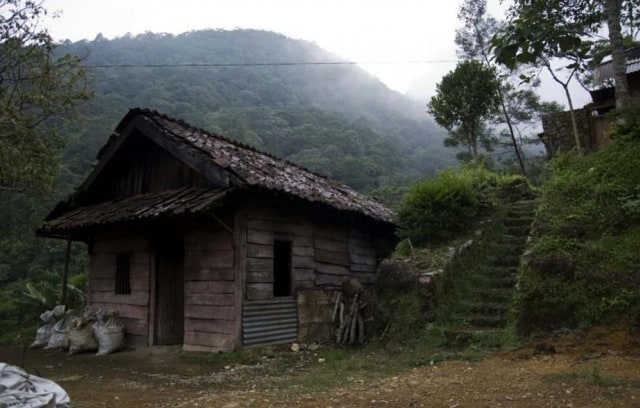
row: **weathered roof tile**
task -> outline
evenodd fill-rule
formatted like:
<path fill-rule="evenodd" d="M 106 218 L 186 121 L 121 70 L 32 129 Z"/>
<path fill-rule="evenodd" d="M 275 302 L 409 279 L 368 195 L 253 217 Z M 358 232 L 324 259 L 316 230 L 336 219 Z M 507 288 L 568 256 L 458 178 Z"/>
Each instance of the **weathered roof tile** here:
<path fill-rule="evenodd" d="M 248 185 L 287 193 L 312 202 L 320 202 L 341 210 L 356 212 L 380 221 L 391 223 L 393 219 L 393 212 L 382 204 L 340 183 L 319 175 L 285 160 L 279 159 L 269 154 L 210 132 L 192 127 L 183 121 L 174 119 L 154 111 L 143 109 L 133 109 L 126 117 L 131 117 L 136 114 L 142 115 L 160 130 L 168 133 L 175 138 L 207 153 L 215 164 L 236 174 Z"/>
<path fill-rule="evenodd" d="M 150 219 L 165 215 L 179 215 L 198 212 L 213 205 L 225 196 L 229 189 L 197 188 L 188 187 L 172 190 L 143 194 L 116 199 L 96 204 L 80 207 L 67 212 L 51 220 L 45 222 L 40 231 L 44 233 L 51 231 L 59 232 L 89 226 L 111 224 L 127 221 L 143 220 Z"/>
<path fill-rule="evenodd" d="M 170 118 L 157 112 L 144 109 L 131 109 L 118 126 L 115 132 L 121 132 L 136 118 L 142 118 L 156 132 L 163 137 L 210 158 L 212 163 L 233 175 L 234 182 L 230 188 L 195 188 L 187 187 L 175 190 L 143 194 L 77 207 L 73 205 L 73 200 L 60 204 L 47 219 L 39 231 L 46 235 L 95 225 L 147 219 L 167 215 L 174 215 L 198 212 L 207 208 L 223 197 L 229 189 L 263 189 L 284 193 L 311 202 L 317 202 L 340 210 L 361 214 L 369 218 L 387 223 L 393 223 L 393 213 L 382 204 L 342 184 L 249 146 L 233 141 L 222 136 L 192 127 L 183 121 Z M 118 142 L 118 137 L 112 136 L 98 154 L 98 160 L 109 160 L 104 154 Z"/>

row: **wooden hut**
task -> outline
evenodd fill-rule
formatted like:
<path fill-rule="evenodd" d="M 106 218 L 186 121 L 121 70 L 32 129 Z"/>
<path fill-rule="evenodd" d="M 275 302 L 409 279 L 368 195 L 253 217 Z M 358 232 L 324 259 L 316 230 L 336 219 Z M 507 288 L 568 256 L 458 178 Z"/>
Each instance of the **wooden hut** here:
<path fill-rule="evenodd" d="M 227 351 L 249 346 L 311 340 L 329 336 L 333 291 L 338 289 L 345 278 L 354 277 L 368 285 L 375 280 L 377 263 L 394 244 L 392 212 L 381 204 L 341 184 L 255 149 L 149 110 L 131 109 L 121 121 L 109 141 L 99 152 L 96 166 L 84 182 L 67 201 L 60 203 L 45 220 L 39 231 L 41 235 L 86 242 L 89 254 L 89 303 L 94 307 L 118 310 L 127 327 L 128 341 L 140 345 L 183 344 L 186 350 Z"/>

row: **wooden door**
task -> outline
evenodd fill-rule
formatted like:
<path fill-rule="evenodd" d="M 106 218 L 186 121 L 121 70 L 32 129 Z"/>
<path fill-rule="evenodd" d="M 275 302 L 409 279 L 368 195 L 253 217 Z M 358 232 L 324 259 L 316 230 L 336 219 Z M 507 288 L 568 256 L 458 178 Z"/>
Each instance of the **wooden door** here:
<path fill-rule="evenodd" d="M 159 238 L 155 245 L 156 263 L 156 282 L 155 345 L 165 345 L 182 344 L 184 336 L 184 238 L 178 234 L 168 234 Z"/>

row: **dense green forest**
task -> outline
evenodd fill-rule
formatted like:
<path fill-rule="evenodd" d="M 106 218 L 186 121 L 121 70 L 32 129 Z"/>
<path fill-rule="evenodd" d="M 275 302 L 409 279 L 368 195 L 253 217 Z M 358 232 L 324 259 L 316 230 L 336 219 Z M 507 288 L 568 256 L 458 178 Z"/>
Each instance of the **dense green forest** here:
<path fill-rule="evenodd" d="M 54 195 L 36 196 L 0 190 L 2 218 L 0 222 L 0 280 L 2 287 L 0 317 L 6 327 L 5 336 L 11 335 L 19 325 L 25 327 L 34 322 L 24 318 L 37 316 L 39 307 L 54 302 L 63 266 L 64 242 L 36 237 L 33 231 L 59 199 L 63 199 L 82 181 L 93 164 L 96 154 L 129 108 L 140 107 L 154 109 L 197 126 L 255 146 L 346 183 L 359 190 L 398 199 L 397 189 L 453 163 L 453 154 L 441 144 L 444 134 L 425 113 L 425 106 L 389 89 L 377 79 L 356 66 L 348 64 L 303 64 L 342 61 L 311 43 L 291 39 L 275 33 L 251 30 L 219 31 L 210 30 L 174 35 L 151 33 L 108 40 L 98 36 L 94 41 L 66 42 L 55 51 L 81 55 L 87 69 L 88 87 L 96 94 L 89 101 L 80 103 L 78 120 L 64 128 L 63 135 L 67 143 Z M 71 271 L 75 283 L 81 286 L 85 263 L 84 248 L 79 244 L 73 248 Z M 33 281 L 32 292 L 24 285 Z"/>
<path fill-rule="evenodd" d="M 72 173 L 84 173 L 91 158 L 129 107 L 147 107 L 186 121 L 191 124 L 255 146 L 342 181 L 358 189 L 367 190 L 386 184 L 395 177 L 414 178 L 429 174 L 449 163 L 452 157 L 441 144 L 442 132 L 426 115 L 424 106 L 390 90 L 377 79 L 354 65 L 308 65 L 304 64 L 342 61 L 313 44 L 269 32 L 249 30 L 223 31 L 208 30 L 186 33 L 181 35 L 149 34 L 106 40 L 99 36 L 93 41 L 66 43 L 59 51 L 88 56 L 83 63 L 89 67 L 89 86 L 96 91 L 96 97 L 81 108 L 84 123 L 72 130 L 73 142 L 66 156 L 68 163 L 73 162 Z"/>

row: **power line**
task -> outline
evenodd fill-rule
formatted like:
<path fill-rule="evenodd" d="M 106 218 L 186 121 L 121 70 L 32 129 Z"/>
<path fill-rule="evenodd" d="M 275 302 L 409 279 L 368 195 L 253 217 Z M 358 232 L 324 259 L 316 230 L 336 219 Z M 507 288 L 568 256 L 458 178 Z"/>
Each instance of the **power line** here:
<path fill-rule="evenodd" d="M 360 65 L 411 65 L 428 64 L 451 63 L 458 62 L 455 60 L 417 60 L 413 61 L 337 61 L 315 62 L 266 62 L 244 63 L 191 63 L 169 64 L 93 64 L 83 65 L 84 68 L 96 68 L 100 69 L 111 68 L 189 68 L 212 67 L 216 68 L 235 67 L 250 67 L 273 66 L 317 66 Z"/>

